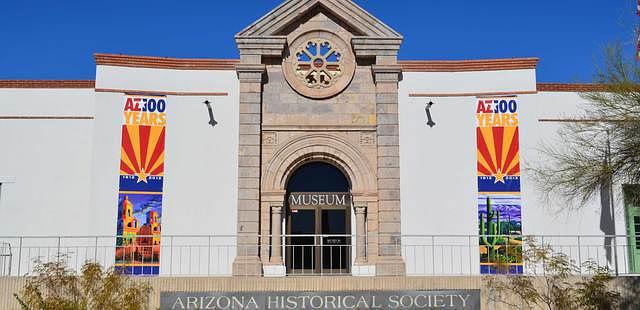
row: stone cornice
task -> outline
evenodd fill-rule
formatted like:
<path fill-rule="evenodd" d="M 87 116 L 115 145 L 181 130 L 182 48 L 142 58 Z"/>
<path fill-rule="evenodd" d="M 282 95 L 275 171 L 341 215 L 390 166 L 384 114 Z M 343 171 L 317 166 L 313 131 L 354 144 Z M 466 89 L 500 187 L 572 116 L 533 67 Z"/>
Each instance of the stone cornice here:
<path fill-rule="evenodd" d="M 240 82 L 249 83 L 261 83 L 263 74 L 266 72 L 266 65 L 262 64 L 244 64 L 240 63 L 235 66 L 236 71 Z"/>
<path fill-rule="evenodd" d="M 238 36 L 235 40 L 241 55 L 259 55 L 278 56 L 282 56 L 284 48 L 286 44 L 287 40 L 285 36 L 272 36 L 252 37 L 248 37 Z"/>
<path fill-rule="evenodd" d="M 402 68 L 401 65 L 372 65 L 372 70 L 374 74 L 381 73 L 396 73 L 398 74 L 402 72 Z"/>
<path fill-rule="evenodd" d="M 393 82 L 397 83 L 400 79 L 402 71 L 401 65 L 373 65 L 372 70 L 374 77 L 376 83 L 383 82 Z"/>
<path fill-rule="evenodd" d="M 396 56 L 401 45 L 403 40 L 400 38 L 386 38 L 364 37 L 353 37 L 352 40 L 352 45 L 357 56 Z"/>
<path fill-rule="evenodd" d="M 241 73 L 264 73 L 266 70 L 266 65 L 262 64 L 246 64 L 240 63 L 235 66 L 235 68 L 236 72 Z"/>

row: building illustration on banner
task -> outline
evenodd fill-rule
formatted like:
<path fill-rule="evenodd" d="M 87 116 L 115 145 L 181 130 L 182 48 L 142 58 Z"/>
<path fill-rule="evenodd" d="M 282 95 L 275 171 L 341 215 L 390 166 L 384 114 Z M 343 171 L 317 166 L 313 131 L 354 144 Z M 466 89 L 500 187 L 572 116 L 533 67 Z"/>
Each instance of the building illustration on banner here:
<path fill-rule="evenodd" d="M 124 108 L 124 122 L 122 130 L 120 173 L 118 205 L 117 236 L 115 257 L 116 261 L 116 268 L 127 274 L 136 274 L 155 275 L 159 274 L 160 264 L 160 246 L 164 169 L 165 130 L 166 118 L 165 112 L 166 104 L 164 97 L 149 97 L 127 96 Z"/>
<path fill-rule="evenodd" d="M 482 274 L 496 273 L 498 266 L 507 266 L 509 273 L 523 273 L 522 248 L 522 228 L 520 186 L 520 171 L 519 148 L 518 103 L 515 98 L 500 98 L 496 99 L 478 99 L 476 110 L 477 126 L 476 130 L 477 146 L 478 210 L 480 257 L 480 270 Z"/>

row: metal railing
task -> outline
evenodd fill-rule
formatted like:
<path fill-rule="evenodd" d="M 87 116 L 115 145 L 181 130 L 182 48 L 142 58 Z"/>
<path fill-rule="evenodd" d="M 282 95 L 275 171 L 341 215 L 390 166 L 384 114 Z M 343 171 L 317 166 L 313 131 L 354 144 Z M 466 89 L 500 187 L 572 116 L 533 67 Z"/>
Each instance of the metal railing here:
<path fill-rule="evenodd" d="M 480 236 L 464 235 L 402 235 L 400 246 L 406 265 L 406 271 L 408 275 L 476 275 L 481 274 L 481 265 Z M 525 240 L 519 245 L 506 245 L 512 249 L 520 248 L 520 252 L 528 246 L 526 240 L 532 241 L 539 247 L 549 247 L 553 252 L 565 254 L 578 268 L 577 274 L 587 274 L 591 271 L 582 267 L 589 263 L 609 268 L 615 274 L 620 275 L 637 274 L 640 270 L 635 270 L 631 265 L 630 257 L 632 250 L 628 244 L 629 236 L 623 235 L 612 236 L 598 235 L 527 235 L 516 240 Z M 527 266 L 523 264 L 522 268 L 524 273 L 543 272 L 539 266 Z M 514 236 L 490 236 L 494 237 L 516 237 Z"/>
<path fill-rule="evenodd" d="M 0 237 L 0 276 L 23 276 L 33 274 L 34 263 L 64 259 L 69 268 L 79 270 L 86 261 L 99 262 L 102 266 L 120 268 L 134 274 L 169 276 L 231 276 L 235 258 L 238 253 L 245 251 L 259 254 L 267 266 L 272 252 L 270 236 L 241 237 L 257 240 L 265 246 L 259 248 L 243 245 L 239 236 L 203 235 L 165 235 L 159 238 L 159 244 L 153 241 L 154 236 L 137 236 L 138 242 L 127 241 L 121 236 L 85 236 L 73 237 L 53 236 L 31 237 Z M 370 235 L 364 241 L 353 235 L 280 235 L 282 261 L 288 275 L 349 275 L 355 273 L 354 269 L 363 265 L 375 265 L 374 258 L 368 256 L 396 254 L 402 256 L 406 266 L 404 274 L 411 276 L 428 276 L 451 275 L 465 276 L 481 274 L 481 264 L 480 235 L 407 235 L 387 237 Z M 545 235 L 541 236 L 527 236 L 539 245 L 550 246 L 554 251 L 564 253 L 579 266 L 589 261 L 601 266 L 607 266 L 615 273 L 621 275 L 634 274 L 638 272 L 630 263 L 631 250 L 627 244 L 629 236 L 577 235 Z M 356 263 L 358 252 L 356 244 L 365 246 L 363 252 L 367 254 Z M 588 273 L 586 269 L 580 269 L 577 273 Z M 526 243 L 512 247 L 527 247 Z"/>
<path fill-rule="evenodd" d="M 11 272 L 12 262 L 12 257 L 11 244 L 4 242 L 0 242 L 0 276 L 8 276 L 12 274 Z"/>
<path fill-rule="evenodd" d="M 283 261 L 287 269 L 287 274 L 292 275 L 346 275 L 350 274 L 354 259 L 355 245 L 351 242 L 357 240 L 355 236 L 349 235 L 283 235 L 281 239 L 283 257 Z M 269 247 L 270 253 L 273 253 L 273 248 Z"/>

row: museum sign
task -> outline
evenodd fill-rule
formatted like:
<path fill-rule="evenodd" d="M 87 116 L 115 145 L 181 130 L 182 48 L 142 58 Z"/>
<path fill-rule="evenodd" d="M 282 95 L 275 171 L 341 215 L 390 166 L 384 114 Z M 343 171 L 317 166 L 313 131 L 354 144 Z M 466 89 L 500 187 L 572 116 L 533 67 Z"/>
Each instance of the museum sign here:
<path fill-rule="evenodd" d="M 348 193 L 316 192 L 296 192 L 289 194 L 288 202 L 290 207 L 311 207 L 316 206 L 339 207 L 347 207 L 351 206 L 351 195 Z"/>

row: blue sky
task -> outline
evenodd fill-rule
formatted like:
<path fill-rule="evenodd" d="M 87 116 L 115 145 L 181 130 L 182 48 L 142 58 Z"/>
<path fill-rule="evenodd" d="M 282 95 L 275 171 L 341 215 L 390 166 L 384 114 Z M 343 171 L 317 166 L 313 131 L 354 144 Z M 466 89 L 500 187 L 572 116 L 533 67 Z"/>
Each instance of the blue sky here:
<path fill-rule="evenodd" d="M 0 5 L 0 79 L 94 79 L 95 71 L 92 54 L 96 52 L 175 57 L 236 58 L 238 53 L 233 40 L 234 34 L 279 4 L 281 0 L 191 1 L 126 1 L 122 0 L 102 1 L 35 1 L 5 0 Z M 590 81 L 603 47 L 612 42 L 621 42 L 630 56 L 633 52 L 636 28 L 640 20 L 635 14 L 635 0 L 543 0 L 533 1 L 495 0 L 489 1 L 453 0 L 358 0 L 357 3 L 405 36 L 399 59 L 469 59 L 523 57 L 541 57 L 537 80 L 545 82 L 571 82 Z"/>

